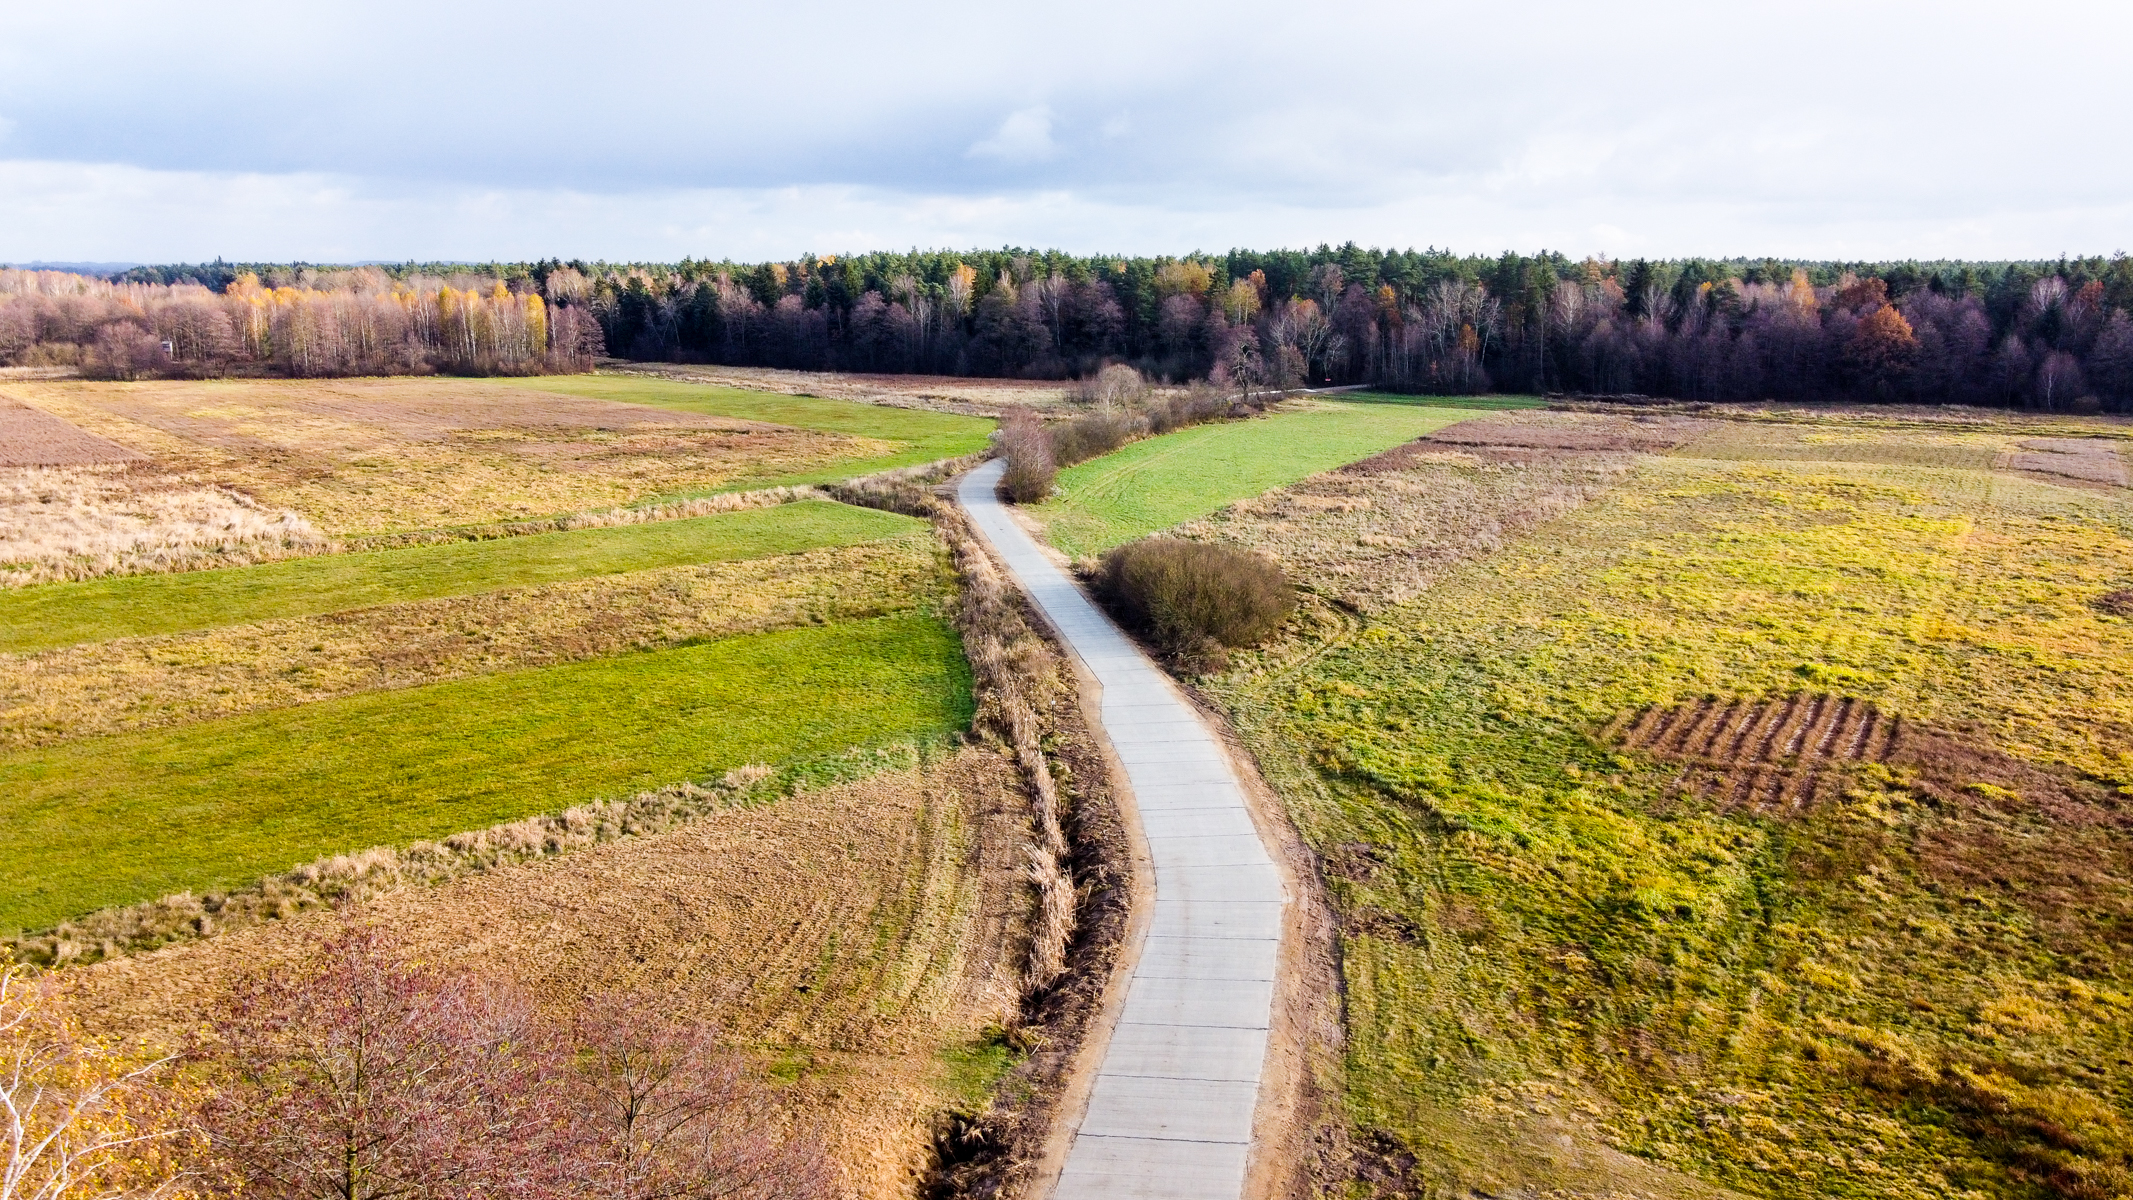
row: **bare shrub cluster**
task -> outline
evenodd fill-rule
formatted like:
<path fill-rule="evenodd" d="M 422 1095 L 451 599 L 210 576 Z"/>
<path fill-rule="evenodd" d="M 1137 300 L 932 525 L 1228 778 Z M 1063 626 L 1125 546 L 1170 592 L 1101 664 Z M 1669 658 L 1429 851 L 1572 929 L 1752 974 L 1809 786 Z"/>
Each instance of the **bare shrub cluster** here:
<path fill-rule="evenodd" d="M 1027 409 L 1013 409 L 1004 414 L 995 437 L 997 449 L 1007 465 L 999 487 L 1015 503 L 1034 503 L 1049 495 L 1058 470 L 1051 436 L 1040 417 Z"/>
<path fill-rule="evenodd" d="M 996 438 L 997 448 L 1008 465 L 1001 484 L 1004 495 L 1016 503 L 1032 503 L 1049 495 L 1058 470 L 1107 454 L 1135 440 L 1212 421 L 1257 415 L 1280 396 L 1271 392 L 1241 397 L 1202 382 L 1166 395 L 1156 395 L 1133 368 L 1114 364 L 1076 390 L 1075 399 L 1098 406 L 1047 426 L 1032 410 L 1008 410 Z"/>
<path fill-rule="evenodd" d="M 738 1058 L 718 1048 L 712 1028 L 687 1025 L 641 1000 L 613 994 L 583 997 L 568 1021 L 545 1014 L 518 990 L 483 976 L 422 966 L 379 930 L 350 922 L 292 967 L 270 969 L 238 983 L 189 1052 L 206 1084 L 192 1117 L 201 1135 L 195 1166 L 207 1192 L 289 1199 L 385 1200 L 405 1195 L 492 1200 L 595 1197 L 605 1200 L 804 1200 L 837 1193 L 834 1168 L 812 1139 L 781 1132 L 776 1104 Z"/>
<path fill-rule="evenodd" d="M 189 570 L 321 553 L 331 548 L 327 538 L 294 511 L 273 512 L 233 490 L 177 483 L 164 477 L 118 467 L 31 468 L 0 470 L 0 587 L 118 574 Z"/>
<path fill-rule="evenodd" d="M 79 1033 L 51 985 L 11 968 L 0 976 L 0 1121 L 13 1120 L 0 1141 L 0 1185 L 11 1200 L 140 1199 L 176 1192 L 211 1198 L 382 1200 L 810 1200 L 842 1193 L 835 1169 L 808 1131 L 788 1129 L 774 1098 L 738 1057 L 719 1048 L 713 1027 L 688 1024 L 631 996 L 582 996 L 569 1019 L 558 1019 L 500 980 L 422 965 L 379 929 L 350 922 L 304 947 L 300 960 L 243 977 L 214 1003 L 180 1055 L 187 1069 L 173 1076 L 171 1058 L 138 1065 Z"/>
<path fill-rule="evenodd" d="M 1155 536 L 1118 547 L 1104 555 L 1096 574 L 1097 592 L 1131 624 L 1149 632 L 1167 651 L 1186 660 L 1220 662 L 1223 647 L 1253 646 L 1273 634 L 1295 608 L 1296 594 L 1278 564 L 1266 556 L 1229 545 Z"/>

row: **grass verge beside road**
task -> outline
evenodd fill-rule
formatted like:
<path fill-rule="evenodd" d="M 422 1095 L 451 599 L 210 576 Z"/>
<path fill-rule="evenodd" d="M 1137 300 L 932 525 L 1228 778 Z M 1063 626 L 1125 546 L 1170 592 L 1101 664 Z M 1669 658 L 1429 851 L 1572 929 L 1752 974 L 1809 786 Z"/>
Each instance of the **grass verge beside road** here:
<path fill-rule="evenodd" d="M 1047 525 L 1047 540 L 1073 556 L 1092 555 L 1129 540 L 1206 515 L 1227 504 L 1372 455 L 1479 413 L 1475 410 L 1425 404 L 1311 400 L 1308 404 L 1247 421 L 1213 423 L 1141 441 L 1059 473 L 1055 496 L 1029 511 Z"/>
<path fill-rule="evenodd" d="M 582 663 L 338 699 L 165 730 L 95 739 L 0 757 L 0 930 L 36 928 L 104 906 L 232 884 L 331 853 L 431 838 L 667 782 L 860 746 L 944 736 L 967 725 L 971 703 L 968 671 L 954 633 L 936 618 L 913 615 L 745 637 Z"/>
<path fill-rule="evenodd" d="M 121 577 L 0 592 L 0 653 L 19 653 L 91 641 L 191 631 L 227 625 L 522 587 L 677 565 L 742 560 L 828 547 L 848 546 L 913 533 L 924 523 L 880 511 L 824 502 L 797 503 L 680 520 L 294 560 L 206 571 Z"/>

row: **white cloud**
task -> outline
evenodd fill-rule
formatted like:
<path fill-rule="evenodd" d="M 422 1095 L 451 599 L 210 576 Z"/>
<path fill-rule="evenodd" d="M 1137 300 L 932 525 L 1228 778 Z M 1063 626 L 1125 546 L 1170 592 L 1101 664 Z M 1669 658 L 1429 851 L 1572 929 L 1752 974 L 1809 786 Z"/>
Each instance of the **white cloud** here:
<path fill-rule="evenodd" d="M 2113 251 L 2125 242 L 2133 156 L 2110 154 L 2133 84 L 2111 57 L 2133 40 L 2133 5 L 2081 1 L 1795 0 L 1781 7 L 1656 0 L 1607 7 L 1566 0 L 1363 0 L 1311 7 L 1288 0 L 1095 0 L 1042 12 L 974 0 L 897 7 L 847 0 L 798 7 L 645 0 L 627 23 L 576 0 L 337 0 L 311 5 L 229 0 L 170 23 L 159 0 L 97 0 L 95 22 L 59 5 L 0 5 L 0 108 L 14 123 L 0 168 L 0 254 L 20 258 L 330 257 L 765 254 L 970 241 L 1146 251 L 1342 241 L 1637 253 L 2046 254 Z M 319 44 L 301 88 L 266 89 L 245 71 L 198 71 L 199 61 L 281 61 Z M 637 43 L 648 26 L 677 62 L 715 53 L 721 72 L 642 71 Z M 478 37 L 497 61 L 542 64 L 496 80 L 469 76 L 459 47 Z M 1934 64 L 1893 78 L 1860 68 L 1871 62 Z M 1370 46 L 1365 67 L 1311 47 Z M 833 68 L 871 60 L 907 64 L 893 72 Z M 1827 53 L 1829 30 L 1844 30 L 1845 54 Z M 775 47 L 808 45 L 806 68 Z"/>
<path fill-rule="evenodd" d="M 1039 105 L 1013 112 L 1005 118 L 992 136 L 973 144 L 966 153 L 969 158 L 993 158 L 1011 164 L 1041 163 L 1054 157 L 1058 149 L 1052 138 L 1052 115 L 1049 106 Z"/>

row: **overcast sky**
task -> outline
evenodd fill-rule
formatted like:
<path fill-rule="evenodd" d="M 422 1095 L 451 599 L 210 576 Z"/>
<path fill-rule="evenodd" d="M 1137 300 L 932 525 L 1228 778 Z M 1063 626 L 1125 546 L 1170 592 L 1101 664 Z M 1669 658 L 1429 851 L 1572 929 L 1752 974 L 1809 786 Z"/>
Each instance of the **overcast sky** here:
<path fill-rule="evenodd" d="M 747 259 L 887 248 L 1015 245 L 1135 253 L 1340 243 L 1634 256 L 2035 257 L 2133 250 L 2133 4 L 2055 0 L 1605 4 L 1509 0 L 1403 3 L 932 2 L 548 2 L 0 1 L 0 261 L 57 260 Z"/>

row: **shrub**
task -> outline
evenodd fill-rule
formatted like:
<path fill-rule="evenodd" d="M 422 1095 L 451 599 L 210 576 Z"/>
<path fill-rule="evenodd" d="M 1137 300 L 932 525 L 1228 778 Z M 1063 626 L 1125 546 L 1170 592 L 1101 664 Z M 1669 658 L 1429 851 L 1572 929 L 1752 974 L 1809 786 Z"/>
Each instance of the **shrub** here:
<path fill-rule="evenodd" d="M 1278 565 L 1263 555 L 1230 546 L 1151 537 L 1115 548 L 1102 559 L 1097 579 L 1099 593 L 1126 621 L 1147 631 L 1168 651 L 1187 657 L 1219 658 L 1220 647 L 1253 646 L 1275 632 L 1295 606 L 1295 593 Z"/>
<path fill-rule="evenodd" d="M 1081 403 L 1128 407 L 1140 404 L 1147 400 L 1150 388 L 1137 370 L 1124 364 L 1115 363 L 1105 367 L 1093 377 L 1079 381 L 1072 390 L 1073 398 Z"/>
<path fill-rule="evenodd" d="M 1184 393 L 1150 404 L 1149 419 L 1151 432 L 1159 434 L 1257 410 L 1257 406 L 1248 407 L 1234 401 L 1222 390 L 1197 383 Z"/>
<path fill-rule="evenodd" d="M 1148 425 L 1143 418 L 1131 413 L 1114 409 L 1106 409 L 1085 414 L 1051 428 L 1052 453 L 1056 465 L 1066 467 L 1101 456 L 1119 448 L 1145 431 Z"/>
<path fill-rule="evenodd" d="M 1017 503 L 1030 503 L 1044 499 L 1049 494 L 1057 472 L 1050 435 L 1037 415 L 1026 408 L 1010 408 L 1003 418 L 996 438 L 998 449 L 1008 465 L 1000 485 L 1008 498 Z"/>

